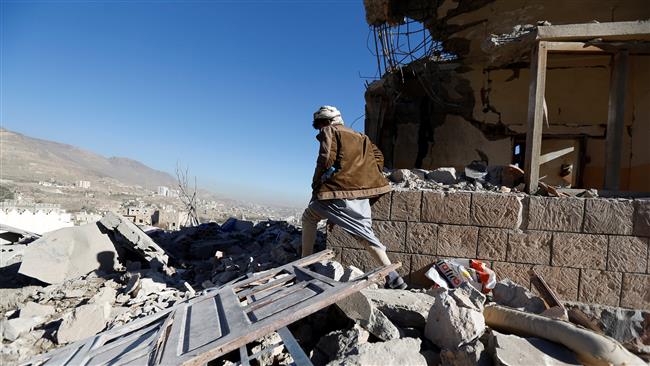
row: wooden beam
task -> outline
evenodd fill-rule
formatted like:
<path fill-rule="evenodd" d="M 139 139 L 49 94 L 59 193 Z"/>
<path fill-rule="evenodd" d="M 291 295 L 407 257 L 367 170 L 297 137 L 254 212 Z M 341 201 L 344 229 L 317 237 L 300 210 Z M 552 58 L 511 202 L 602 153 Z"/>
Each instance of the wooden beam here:
<path fill-rule="evenodd" d="M 539 159 L 539 163 L 540 165 L 556 159 L 565 155 L 572 153 L 575 149 L 574 147 L 570 147 L 548 153 L 547 154 L 541 155 Z"/>
<path fill-rule="evenodd" d="M 544 101 L 546 74 L 547 53 L 546 42 L 540 41 L 533 49 L 531 61 L 529 93 L 528 116 L 526 138 L 525 173 L 525 177 L 526 189 L 528 193 L 534 193 L 538 190 L 539 170 L 539 160 L 541 148 L 544 108 Z"/>
<path fill-rule="evenodd" d="M 593 45 L 583 42 L 554 41 L 546 41 L 547 50 L 548 52 L 557 53 L 567 52 L 572 53 L 611 53 L 611 51 L 607 51 L 598 46 Z"/>
<path fill-rule="evenodd" d="M 620 171 L 622 152 L 624 124 L 624 115 L 626 87 L 629 55 L 628 51 L 622 51 L 617 53 L 613 56 L 612 69 L 610 81 L 609 95 L 608 118 L 606 140 L 606 149 L 604 189 L 609 190 L 620 190 Z"/>
<path fill-rule="evenodd" d="M 597 38 L 601 38 L 606 41 L 611 40 L 650 39 L 650 21 L 646 20 L 638 21 L 616 22 L 592 23 L 571 24 L 544 26 L 539 26 L 537 30 L 537 40 L 589 40 Z"/>

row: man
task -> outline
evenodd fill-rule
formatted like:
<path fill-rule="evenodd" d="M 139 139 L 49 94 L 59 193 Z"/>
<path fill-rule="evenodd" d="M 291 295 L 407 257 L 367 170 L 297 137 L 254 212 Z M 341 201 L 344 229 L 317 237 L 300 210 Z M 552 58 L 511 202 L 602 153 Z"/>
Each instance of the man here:
<path fill-rule="evenodd" d="M 373 232 L 369 199 L 390 192 L 390 184 L 383 175 L 383 155 L 367 136 L 346 127 L 339 111 L 333 106 L 324 106 L 314 113 L 313 127 L 320 131 L 316 139 L 321 143 L 312 185 L 312 198 L 302 217 L 302 257 L 312 255 L 318 222 L 324 219 L 328 220 L 328 225 L 338 225 L 362 242 L 371 255 L 382 265 L 392 264 L 386 254 L 386 249 Z M 401 277 L 394 271 L 387 276 L 386 287 L 405 289 L 406 285 Z"/>

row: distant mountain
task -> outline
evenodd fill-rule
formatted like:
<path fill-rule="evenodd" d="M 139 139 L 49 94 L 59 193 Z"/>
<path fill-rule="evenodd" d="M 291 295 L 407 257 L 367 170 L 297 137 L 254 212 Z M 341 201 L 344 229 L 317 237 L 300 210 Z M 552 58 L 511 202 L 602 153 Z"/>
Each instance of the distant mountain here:
<path fill-rule="evenodd" d="M 94 181 L 104 178 L 112 178 L 125 184 L 138 185 L 152 189 L 163 184 L 170 187 L 176 186 L 176 179 L 167 173 L 153 169 L 135 160 L 119 157 L 106 158 L 98 154 L 69 145 L 30 137 L 4 129 L 0 128 L 0 163 L 1 171 L 0 178 L 27 181 L 48 181 L 52 179 L 61 182 L 73 183 L 78 180 L 85 180 Z"/>

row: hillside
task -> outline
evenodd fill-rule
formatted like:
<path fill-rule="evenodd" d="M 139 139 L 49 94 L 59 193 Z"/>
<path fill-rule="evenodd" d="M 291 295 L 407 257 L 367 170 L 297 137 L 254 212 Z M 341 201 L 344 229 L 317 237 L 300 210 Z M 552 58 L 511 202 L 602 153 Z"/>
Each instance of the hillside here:
<path fill-rule="evenodd" d="M 0 162 L 2 169 L 2 179 L 9 179 L 23 181 L 48 181 L 53 178 L 56 182 L 72 183 L 78 180 L 98 181 L 103 178 L 112 178 L 124 184 L 137 185 L 151 189 L 155 189 L 159 185 L 176 186 L 176 179 L 167 173 L 153 169 L 135 160 L 119 157 L 113 157 L 107 158 L 92 152 L 80 149 L 74 146 L 30 137 L 4 129 L 0 129 Z"/>

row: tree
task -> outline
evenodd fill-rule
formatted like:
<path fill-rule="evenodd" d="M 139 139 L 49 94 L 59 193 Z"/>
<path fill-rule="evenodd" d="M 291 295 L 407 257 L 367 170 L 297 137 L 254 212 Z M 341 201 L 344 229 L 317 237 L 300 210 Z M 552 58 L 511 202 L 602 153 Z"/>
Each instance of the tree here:
<path fill-rule="evenodd" d="M 185 222 L 180 224 L 183 226 L 197 226 L 199 223 L 197 212 L 197 184 L 196 175 L 194 178 L 194 187 L 190 188 L 188 181 L 189 171 L 189 167 L 187 167 L 183 170 L 178 162 L 177 164 L 176 171 L 177 181 L 179 189 L 179 198 L 185 207 L 187 213 Z"/>

